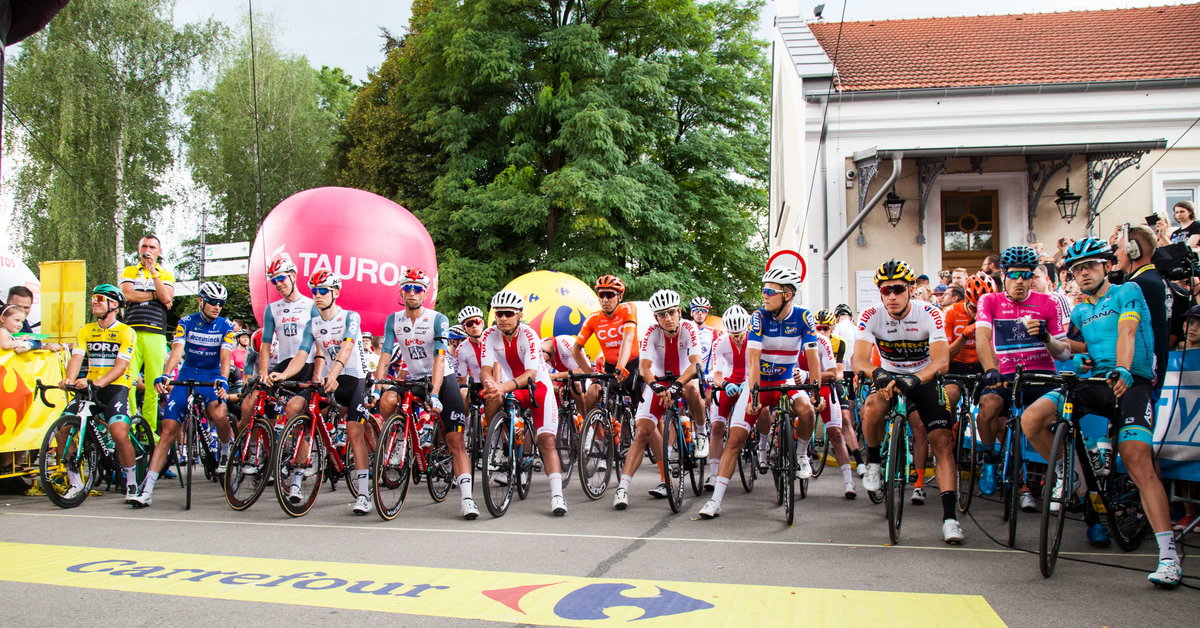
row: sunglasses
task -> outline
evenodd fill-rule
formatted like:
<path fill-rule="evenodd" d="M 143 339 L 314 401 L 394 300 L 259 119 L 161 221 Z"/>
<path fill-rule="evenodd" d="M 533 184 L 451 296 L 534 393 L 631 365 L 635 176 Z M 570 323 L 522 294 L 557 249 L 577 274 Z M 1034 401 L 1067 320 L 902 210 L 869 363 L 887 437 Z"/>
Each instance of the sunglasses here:
<path fill-rule="evenodd" d="M 665 311 L 655 312 L 654 315 L 656 319 L 666 319 L 675 317 L 679 316 L 679 311 L 675 309 Z"/>
<path fill-rule="evenodd" d="M 312 295 L 327 295 L 331 293 L 332 289 L 327 287 L 316 287 L 312 288 Z"/>
<path fill-rule="evenodd" d="M 1073 276 L 1082 271 L 1091 271 L 1097 268 L 1101 265 L 1101 262 L 1096 260 L 1088 260 L 1072 265 L 1069 269 L 1070 274 Z"/>
<path fill-rule="evenodd" d="M 762 293 L 764 297 L 771 297 L 783 294 L 784 290 L 780 289 L 764 288 L 762 289 Z"/>
<path fill-rule="evenodd" d="M 282 284 L 284 282 L 289 278 L 287 275 L 280 275 L 270 278 L 270 282 L 274 285 Z"/>
<path fill-rule="evenodd" d="M 882 296 L 895 295 L 899 295 L 908 292 L 910 286 L 902 284 L 897 285 L 883 286 L 879 286 L 879 291 Z"/>
<path fill-rule="evenodd" d="M 204 303 L 205 303 L 211 306 L 224 307 L 227 301 L 221 300 L 203 299 Z"/>
<path fill-rule="evenodd" d="M 817 332 L 828 331 L 832 328 L 831 327 L 827 325 L 817 325 L 816 328 Z"/>
<path fill-rule="evenodd" d="M 483 324 L 483 320 L 479 318 L 474 318 L 464 322 L 463 325 L 465 327 L 471 327 L 481 325 Z"/>
<path fill-rule="evenodd" d="M 497 319 L 506 319 L 512 317 L 520 316 L 520 312 L 514 311 L 502 310 L 504 311 L 496 311 L 495 315 Z"/>
<path fill-rule="evenodd" d="M 96 294 L 91 296 L 91 303 L 102 303 L 106 301 L 113 301 L 107 297 L 103 295 Z"/>
<path fill-rule="evenodd" d="M 424 286 L 417 284 L 406 284 L 401 286 L 401 290 L 407 293 L 414 293 L 419 294 L 424 292 L 427 290 Z"/>
<path fill-rule="evenodd" d="M 602 291 L 597 293 L 599 298 L 604 299 L 614 299 L 618 297 L 620 293 L 606 291 Z"/>
<path fill-rule="evenodd" d="M 1006 278 L 1016 280 L 1030 280 L 1034 275 L 1033 271 L 1011 271 L 1005 271 Z"/>

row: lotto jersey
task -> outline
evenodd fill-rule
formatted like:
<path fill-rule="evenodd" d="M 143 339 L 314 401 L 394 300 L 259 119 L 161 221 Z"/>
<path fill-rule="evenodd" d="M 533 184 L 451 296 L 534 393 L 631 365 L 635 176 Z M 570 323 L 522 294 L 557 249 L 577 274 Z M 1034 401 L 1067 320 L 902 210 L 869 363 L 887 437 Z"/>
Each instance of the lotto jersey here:
<path fill-rule="evenodd" d="M 606 315 L 601 311 L 592 314 L 584 323 L 577 336 L 579 344 L 585 344 L 590 337 L 595 335 L 599 341 L 606 363 L 615 365 L 620 356 L 621 345 L 625 330 L 631 326 L 636 331 L 637 323 L 635 307 L 630 303 L 620 303 L 611 317 Z M 631 348 L 629 359 L 638 358 L 638 345 L 636 337 Z"/>
<path fill-rule="evenodd" d="M 919 371 L 930 363 L 930 345 L 935 342 L 946 342 L 945 327 L 941 311 L 931 304 L 923 301 L 911 300 L 907 311 L 899 320 L 890 315 L 882 303 L 862 311 L 858 326 L 857 339 L 869 342 L 877 347 L 883 368 L 891 372 L 911 374 Z"/>
<path fill-rule="evenodd" d="M 228 319 L 220 316 L 210 321 L 198 312 L 180 319 L 174 333 L 172 346 L 182 344 L 184 348 L 184 357 L 180 372 L 180 379 L 209 379 L 209 377 L 195 377 L 203 374 L 213 377 L 220 376 L 221 354 L 223 350 L 232 351 L 234 346 L 233 331 L 233 323 Z"/>
<path fill-rule="evenodd" d="M 1107 292 L 1092 303 L 1092 297 L 1072 310 L 1071 323 L 1081 331 L 1089 354 L 1095 363 L 1097 374 L 1106 374 L 1116 367 L 1116 353 L 1119 322 L 1130 320 L 1138 322 L 1134 343 L 1134 354 L 1130 371 L 1135 375 L 1151 379 L 1155 376 L 1154 338 L 1149 315 L 1149 310 L 1140 287 L 1136 283 L 1131 282 L 1120 285 L 1111 285 Z"/>
<path fill-rule="evenodd" d="M 105 374 L 116 365 L 118 360 L 124 360 L 127 367 L 133 356 L 136 334 L 133 328 L 117 321 L 110 328 L 104 328 L 94 322 L 82 326 L 79 330 L 72 354 L 86 356 L 87 362 L 86 378 L 94 381 Z M 114 385 L 131 387 L 133 375 L 126 367 L 125 373 L 111 383 Z"/>
<path fill-rule="evenodd" d="M 672 339 L 658 323 L 651 325 L 643 337 L 640 348 L 641 360 L 649 360 L 651 373 L 657 377 L 664 377 L 669 373 L 676 378 L 691 365 L 690 356 L 700 357 L 699 335 L 696 324 L 688 320 L 681 320 L 676 334 Z"/>
<path fill-rule="evenodd" d="M 528 370 L 536 370 L 535 379 L 541 381 L 548 381 L 548 371 L 540 347 L 540 339 L 529 325 L 520 322 L 512 337 L 507 337 L 496 325 L 484 330 L 481 340 L 481 368 L 492 368 L 494 364 L 500 367 L 498 382 L 509 381 Z"/>
<path fill-rule="evenodd" d="M 438 352 L 448 352 L 449 319 L 444 315 L 429 309 L 423 309 L 414 321 L 404 312 L 397 312 L 389 315 L 385 323 L 385 332 L 382 350 L 389 354 L 399 351 L 405 362 L 408 375 L 412 380 L 432 376 L 434 358 Z"/>
<path fill-rule="evenodd" d="M 469 338 L 460 343 L 456 351 L 456 372 L 459 377 L 469 378 L 474 382 L 478 383 L 482 381 L 480 368 L 482 345 L 478 342 L 474 342 Z"/>
<path fill-rule="evenodd" d="M 791 378 L 797 361 L 797 354 L 805 347 L 816 347 L 815 319 L 809 310 L 793 306 L 791 310 L 783 320 L 779 320 L 764 309 L 756 310 L 752 316 L 747 341 L 749 348 L 760 349 L 759 371 L 761 380 L 765 382 L 783 381 Z"/>
<path fill-rule="evenodd" d="M 995 350 L 998 370 L 1003 374 L 1013 374 L 1019 365 L 1026 370 L 1055 372 L 1055 363 L 1042 341 L 1029 335 L 1021 319 L 1025 317 L 1043 321 L 1049 334 L 1055 339 L 1062 340 L 1066 337 L 1066 331 L 1063 327 L 1061 314 L 1055 300 L 1046 294 L 1031 292 L 1026 299 L 1016 303 L 1004 292 L 984 294 L 978 300 L 975 326 L 991 329 L 993 346 Z"/>
<path fill-rule="evenodd" d="M 714 373 L 721 372 L 724 380 L 734 383 L 743 383 L 746 379 L 747 357 L 747 341 L 743 338 L 740 346 L 734 342 L 729 334 L 722 334 L 714 344 L 713 355 L 715 363 L 713 369 Z"/>
<path fill-rule="evenodd" d="M 975 322 L 968 310 L 966 301 L 960 301 L 950 306 L 943 312 L 945 320 L 947 339 L 949 343 L 954 343 L 963 333 L 966 327 Z M 958 353 L 952 357 L 951 361 L 971 364 L 978 363 L 978 359 L 974 336 L 964 338 L 964 344 Z"/>
<path fill-rule="evenodd" d="M 321 375 L 326 376 L 333 367 L 333 361 L 337 358 L 342 343 L 347 340 L 353 340 L 353 348 L 342 369 L 341 374 L 359 378 L 364 378 L 366 369 L 361 347 L 361 328 L 359 315 L 355 312 L 341 309 L 337 314 L 327 320 L 318 315 L 312 317 L 305 328 L 300 350 L 313 354 L 319 352 L 325 359 Z"/>
<path fill-rule="evenodd" d="M 307 325 L 312 318 L 319 317 L 319 313 L 310 298 L 300 296 L 294 301 L 278 300 L 267 305 L 263 318 L 262 343 L 271 346 L 270 365 L 292 358 L 300 348 Z M 313 357 L 310 353 L 309 363 Z"/>

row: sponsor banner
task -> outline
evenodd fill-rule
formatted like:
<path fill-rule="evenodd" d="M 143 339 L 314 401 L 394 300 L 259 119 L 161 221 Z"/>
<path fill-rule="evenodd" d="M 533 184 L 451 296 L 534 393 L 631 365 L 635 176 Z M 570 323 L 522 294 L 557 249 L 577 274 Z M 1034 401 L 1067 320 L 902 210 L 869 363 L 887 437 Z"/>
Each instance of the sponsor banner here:
<path fill-rule="evenodd" d="M 0 579 L 9 581 L 158 594 L 348 609 L 541 625 L 588 626 L 637 622 L 639 626 L 720 625 L 793 625 L 799 616 L 814 624 L 913 626 L 1004 626 L 1003 622 L 981 596 L 796 588 L 769 586 L 596 578 L 438 568 L 238 557 L 0 542 Z"/>
<path fill-rule="evenodd" d="M 41 403 L 34 392 L 37 379 L 48 385 L 56 385 L 63 379 L 64 370 L 58 354 L 40 350 L 18 354 L 8 350 L 0 352 L 0 452 L 15 452 L 39 449 L 44 435 L 51 423 L 58 418 L 66 404 L 66 394 L 61 391 L 51 391 L 47 393 L 48 400 L 57 407 L 50 408 Z"/>

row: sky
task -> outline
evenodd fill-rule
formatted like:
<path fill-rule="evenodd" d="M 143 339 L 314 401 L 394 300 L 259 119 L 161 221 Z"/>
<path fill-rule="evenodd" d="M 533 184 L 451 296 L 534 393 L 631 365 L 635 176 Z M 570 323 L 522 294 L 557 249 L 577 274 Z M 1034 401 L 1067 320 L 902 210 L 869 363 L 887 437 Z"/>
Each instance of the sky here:
<path fill-rule="evenodd" d="M 363 82 L 383 60 L 381 26 L 396 34 L 404 32 L 411 14 L 409 0 L 340 0 L 336 4 L 325 0 L 180 0 L 174 12 L 177 24 L 213 18 L 236 28 L 246 18 L 248 5 L 252 4 L 257 28 L 271 26 L 283 51 L 304 55 L 315 68 L 324 65 L 341 67 L 357 82 Z M 839 21 L 845 7 L 845 20 L 893 19 L 923 17 L 1119 8 L 1183 3 L 1178 1 L 1094 0 L 1007 0 L 1003 3 L 961 0 L 825 0 L 824 21 Z M 194 224 L 198 204 L 206 197 L 192 189 L 184 166 L 169 174 L 164 186 L 172 197 L 181 199 L 179 205 L 161 218 L 164 248 L 169 250 L 182 236 L 169 228 L 170 224 Z M 811 17 L 813 7 L 821 3 L 813 0 L 768 0 L 762 13 L 759 35 L 769 40 L 775 14 Z M 8 225 L 11 218 L 13 200 L 7 192 L 11 185 L 10 174 L 18 161 L 5 150 L 4 180 L 0 185 L 0 226 L 0 251 L 11 249 Z"/>

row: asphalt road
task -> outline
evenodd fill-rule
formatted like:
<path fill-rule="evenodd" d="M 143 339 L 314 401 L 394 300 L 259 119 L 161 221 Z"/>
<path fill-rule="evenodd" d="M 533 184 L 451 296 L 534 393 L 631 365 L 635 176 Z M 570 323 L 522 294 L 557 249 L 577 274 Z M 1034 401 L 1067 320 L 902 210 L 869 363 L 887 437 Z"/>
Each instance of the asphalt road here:
<path fill-rule="evenodd" d="M 653 465 L 645 465 L 634 483 L 630 508 L 622 513 L 611 509 L 611 491 L 598 501 L 587 501 L 573 477 L 566 493 L 571 512 L 564 518 L 551 517 L 545 477 L 537 477 L 529 500 L 514 503 L 506 517 L 468 522 L 459 518 L 456 492 L 443 504 L 432 503 L 421 484 L 415 487 L 397 520 L 352 516 L 348 490 L 323 491 L 310 514 L 295 520 L 283 514 L 270 491 L 249 511 L 232 512 L 215 484 L 198 485 L 192 511 L 183 511 L 183 493 L 177 481 L 160 482 L 151 509 L 131 510 L 114 493 L 92 498 L 79 508 L 61 511 L 43 497 L 0 496 L 0 542 L 106 548 L 269 559 L 293 559 L 536 574 L 544 581 L 552 576 L 789 587 L 815 596 L 793 625 L 839 625 L 849 602 L 844 591 L 930 593 L 981 596 L 1004 623 L 1014 626 L 1195 626 L 1200 595 L 1196 590 L 1157 591 L 1144 579 L 1157 560 L 1150 540 L 1134 553 L 1087 548 L 1082 521 L 1069 521 L 1062 558 L 1052 579 L 1041 578 L 1035 554 L 1005 548 L 988 539 L 979 524 L 998 537 L 1004 529 L 998 504 L 977 499 L 972 509 L 979 523 L 964 517 L 967 544 L 955 548 L 942 544 L 936 488 L 928 505 L 906 507 L 902 545 L 889 546 L 883 506 L 843 498 L 836 468 L 811 483 L 809 497 L 799 503 L 796 525 L 788 527 L 765 481 L 746 495 L 735 477 L 719 519 L 699 521 L 695 514 L 706 498 L 689 497 L 685 512 L 672 516 L 665 501 L 648 498 Z M 458 625 L 493 623 L 464 619 L 463 609 L 436 610 L 423 617 L 373 611 L 136 592 L 13 581 L 14 565 L 0 563 L 0 599 L 5 599 L 4 625 L 35 625 L 53 616 L 58 624 L 79 620 L 95 625 L 161 625 L 165 617 L 193 617 L 219 623 L 317 625 L 333 620 L 361 625 Z M 1020 548 L 1036 548 L 1036 517 L 1022 519 Z M 953 616 L 934 615 L 924 625 L 964 625 Z M 1200 576 L 1200 563 L 1189 557 L 1184 570 Z M 888 605 L 895 600 L 883 596 L 856 603 Z M 1078 558 L 1101 562 L 1105 566 L 1067 560 Z"/>

